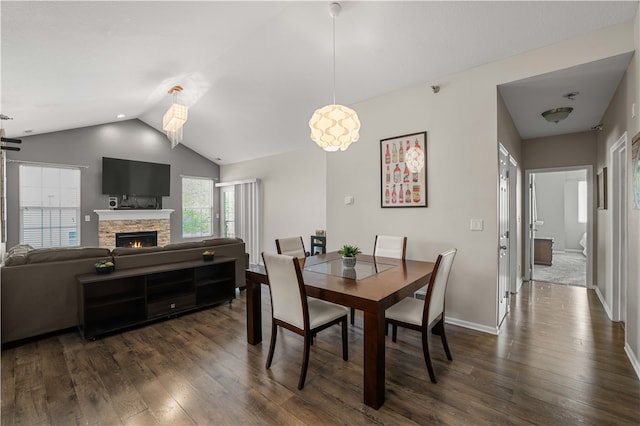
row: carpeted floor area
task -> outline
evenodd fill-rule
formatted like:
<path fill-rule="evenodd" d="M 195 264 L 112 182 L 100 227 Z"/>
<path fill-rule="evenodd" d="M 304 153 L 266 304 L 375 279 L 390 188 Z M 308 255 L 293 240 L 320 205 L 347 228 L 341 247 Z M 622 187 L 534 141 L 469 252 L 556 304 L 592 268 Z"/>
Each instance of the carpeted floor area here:
<path fill-rule="evenodd" d="M 553 262 L 552 266 L 538 265 L 534 265 L 533 278 L 536 281 L 543 281 L 564 284 L 586 286 L 586 257 L 580 253 L 570 252 L 553 252 Z"/>

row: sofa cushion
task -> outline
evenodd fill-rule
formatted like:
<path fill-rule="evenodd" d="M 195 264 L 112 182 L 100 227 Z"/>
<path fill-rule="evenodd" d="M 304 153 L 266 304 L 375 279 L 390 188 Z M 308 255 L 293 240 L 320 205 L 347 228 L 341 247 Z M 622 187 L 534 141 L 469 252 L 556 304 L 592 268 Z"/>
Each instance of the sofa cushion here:
<path fill-rule="evenodd" d="M 29 251 L 33 250 L 33 247 L 27 244 L 19 244 L 14 246 L 7 250 L 4 256 L 3 261 L 5 266 L 12 266 L 24 264 L 26 263 L 26 255 Z"/>
<path fill-rule="evenodd" d="M 27 263 L 27 258 L 26 254 L 14 254 L 10 256 L 5 257 L 4 266 L 13 266 L 22 265 Z"/>
<path fill-rule="evenodd" d="M 32 250 L 27 253 L 27 263 L 31 264 L 36 263 L 50 262 L 71 260 L 89 258 L 101 257 L 110 258 L 110 251 L 108 248 L 86 247 L 72 248 L 50 248 L 36 249 Z"/>
<path fill-rule="evenodd" d="M 168 244 L 163 247 L 163 250 L 167 251 L 170 250 L 180 250 L 185 249 L 198 248 L 203 246 L 203 242 L 201 241 L 197 241 L 193 242 L 184 242 L 178 243 Z"/>
<path fill-rule="evenodd" d="M 141 247 L 137 248 L 125 247 L 119 247 L 115 248 L 110 252 L 114 256 L 122 256 L 139 254 L 156 252 L 163 251 L 163 247 L 159 246 L 154 246 L 150 247 Z"/>
<path fill-rule="evenodd" d="M 219 237 L 221 238 L 216 238 L 204 240 L 203 243 L 204 246 L 214 246 L 219 245 L 234 244 L 243 242 L 243 240 L 239 238 L 227 238 Z"/>

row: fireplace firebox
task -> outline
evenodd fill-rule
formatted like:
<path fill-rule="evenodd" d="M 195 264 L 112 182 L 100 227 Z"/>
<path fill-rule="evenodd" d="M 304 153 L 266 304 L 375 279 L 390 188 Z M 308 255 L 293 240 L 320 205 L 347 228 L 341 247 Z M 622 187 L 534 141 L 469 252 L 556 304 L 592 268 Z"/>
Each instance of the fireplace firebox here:
<path fill-rule="evenodd" d="M 145 231 L 141 232 L 133 232 L 115 233 L 116 247 L 124 247 L 131 248 L 148 247 L 157 246 L 157 231 Z"/>

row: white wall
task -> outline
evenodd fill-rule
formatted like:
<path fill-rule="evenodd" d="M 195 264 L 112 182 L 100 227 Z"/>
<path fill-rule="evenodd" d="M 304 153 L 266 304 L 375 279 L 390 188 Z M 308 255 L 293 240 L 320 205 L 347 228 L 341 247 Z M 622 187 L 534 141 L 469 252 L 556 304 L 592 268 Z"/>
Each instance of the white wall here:
<path fill-rule="evenodd" d="M 381 233 L 409 236 L 407 258 L 433 260 L 439 252 L 455 245 L 459 250 L 452 272 L 447 297 L 447 314 L 449 321 L 490 332 L 496 332 L 497 310 L 497 154 L 498 150 L 496 89 L 499 84 L 561 69 L 627 52 L 634 48 L 633 24 L 623 24 L 561 43 L 392 93 L 354 105 L 362 121 L 361 139 L 346 151 L 323 155 L 312 149 L 221 167 L 222 180 L 258 177 L 265 180 L 264 247 L 274 246 L 273 239 L 283 235 L 305 235 L 313 232 L 323 219 L 321 199 L 326 192 L 326 226 L 328 234 L 328 248 L 333 251 L 346 242 L 361 246 L 366 253 L 371 253 L 375 235 Z M 427 162 L 428 208 L 381 209 L 380 204 L 380 139 L 421 131 L 428 131 Z M 286 194 L 292 190 L 308 192 L 310 202 L 316 203 L 316 210 Z M 484 231 L 469 231 L 469 219 L 484 219 Z M 344 205 L 345 195 L 354 196 L 355 204 Z M 441 92 L 433 94 L 430 84 L 440 84 Z M 311 170 L 326 158 L 326 169 Z"/>
<path fill-rule="evenodd" d="M 310 148 L 250 161 L 221 166 L 221 182 L 252 178 L 260 178 L 263 218 L 260 251 L 276 252 L 275 239 L 293 236 L 302 236 L 306 249 L 310 251 L 309 238 L 318 229 L 326 229 L 326 153 L 309 141 Z M 333 236 L 329 234 L 327 238 L 330 242 Z"/>

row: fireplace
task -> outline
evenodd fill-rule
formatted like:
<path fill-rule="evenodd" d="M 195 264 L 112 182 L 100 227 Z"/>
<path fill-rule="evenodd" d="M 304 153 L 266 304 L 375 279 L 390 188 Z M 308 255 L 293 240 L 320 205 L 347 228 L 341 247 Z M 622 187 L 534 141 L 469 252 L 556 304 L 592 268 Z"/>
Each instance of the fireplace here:
<path fill-rule="evenodd" d="M 157 246 L 157 231 L 145 231 L 141 232 L 131 232 L 115 233 L 116 247 L 122 247 L 133 248 L 146 247 Z"/>

